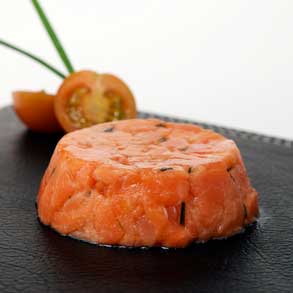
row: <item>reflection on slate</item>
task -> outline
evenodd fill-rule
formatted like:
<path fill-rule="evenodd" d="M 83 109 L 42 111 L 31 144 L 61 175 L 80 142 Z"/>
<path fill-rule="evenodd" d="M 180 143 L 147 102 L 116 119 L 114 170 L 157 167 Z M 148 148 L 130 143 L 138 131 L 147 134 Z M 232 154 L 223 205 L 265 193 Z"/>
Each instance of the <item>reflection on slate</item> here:
<path fill-rule="evenodd" d="M 157 248 L 144 250 L 100 247 L 61 236 L 38 222 L 35 207 L 35 200 L 41 178 L 60 135 L 46 135 L 36 134 L 26 130 L 17 119 L 10 108 L 0 110 L 0 271 L 0 291 L 42 292 L 47 290 L 54 292 L 62 291 L 83 292 L 105 291 L 110 292 L 220 292 L 281 292 L 293 290 L 293 154 L 292 142 L 287 141 L 275 141 L 247 133 L 242 133 L 220 128 L 218 130 L 235 139 L 242 152 L 248 172 L 253 184 L 260 194 L 261 217 L 257 223 L 251 226 L 243 233 L 225 240 L 217 240 L 202 244 L 195 244 L 185 249 L 177 249 L 164 250 Z"/>

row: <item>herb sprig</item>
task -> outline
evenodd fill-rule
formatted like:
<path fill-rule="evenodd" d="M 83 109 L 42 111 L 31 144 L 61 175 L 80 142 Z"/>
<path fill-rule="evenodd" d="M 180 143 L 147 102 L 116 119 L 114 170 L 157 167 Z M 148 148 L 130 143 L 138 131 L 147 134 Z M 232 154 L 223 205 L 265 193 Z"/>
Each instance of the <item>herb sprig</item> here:
<path fill-rule="evenodd" d="M 56 34 L 45 13 L 38 1 L 39 0 L 31 0 L 33 5 L 37 12 L 50 38 L 66 68 L 69 73 L 70 74 L 74 72 L 73 66 L 72 65 L 59 39 Z M 63 79 L 67 76 L 66 75 L 47 62 L 41 58 L 23 49 L 4 40 L 0 38 L 0 45 L 4 46 L 30 58 L 43 66 Z"/>
<path fill-rule="evenodd" d="M 0 39 L 0 44 L 15 51 L 24 55 L 32 59 L 45 67 L 63 79 L 65 78 L 65 75 L 57 69 L 39 57 L 28 52 L 12 44 L 7 42 L 2 39 Z"/>
<path fill-rule="evenodd" d="M 183 225 L 184 227 L 185 223 L 185 202 L 183 202 L 181 203 L 180 214 L 180 225 Z"/>
<path fill-rule="evenodd" d="M 44 11 L 38 1 L 39 0 L 32 0 L 32 3 L 36 10 L 44 26 L 58 53 L 69 73 L 73 73 L 74 71 L 73 67 L 61 43 L 47 17 Z"/>

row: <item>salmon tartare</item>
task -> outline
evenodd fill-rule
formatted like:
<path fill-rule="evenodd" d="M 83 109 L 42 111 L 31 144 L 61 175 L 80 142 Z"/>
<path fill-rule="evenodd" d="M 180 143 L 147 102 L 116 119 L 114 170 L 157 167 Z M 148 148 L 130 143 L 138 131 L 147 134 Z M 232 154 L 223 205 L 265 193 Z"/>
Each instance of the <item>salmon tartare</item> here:
<path fill-rule="evenodd" d="M 247 225 L 255 221 L 258 215 L 258 194 L 251 185 L 245 169 L 241 155 L 235 143 L 219 134 L 195 125 L 171 123 L 155 119 L 132 119 L 101 124 L 66 134 L 57 145 L 41 183 L 37 200 L 39 218 L 43 224 L 48 225 L 61 234 L 98 244 L 133 246 L 147 246 L 184 247 L 195 241 L 205 241 L 215 238 L 227 237 L 239 232 Z"/>

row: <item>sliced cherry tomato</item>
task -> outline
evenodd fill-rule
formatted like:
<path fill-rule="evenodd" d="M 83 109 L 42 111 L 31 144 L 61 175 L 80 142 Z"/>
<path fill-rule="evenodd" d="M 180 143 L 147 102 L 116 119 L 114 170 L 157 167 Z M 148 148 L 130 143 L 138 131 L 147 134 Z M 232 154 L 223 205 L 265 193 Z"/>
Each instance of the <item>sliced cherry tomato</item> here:
<path fill-rule="evenodd" d="M 56 116 L 63 129 L 68 132 L 78 129 L 96 124 L 115 120 L 135 118 L 137 113 L 136 110 L 135 100 L 130 90 L 124 82 L 115 76 L 108 74 L 98 74 L 92 71 L 80 71 L 72 74 L 64 80 L 58 91 L 56 98 L 54 100 L 54 107 Z"/>
<path fill-rule="evenodd" d="M 47 94 L 43 91 L 35 92 L 21 91 L 12 92 L 15 112 L 27 127 L 34 131 L 41 132 L 46 132 L 48 133 L 62 131 L 62 129 L 55 116 L 54 109 L 54 95 Z"/>

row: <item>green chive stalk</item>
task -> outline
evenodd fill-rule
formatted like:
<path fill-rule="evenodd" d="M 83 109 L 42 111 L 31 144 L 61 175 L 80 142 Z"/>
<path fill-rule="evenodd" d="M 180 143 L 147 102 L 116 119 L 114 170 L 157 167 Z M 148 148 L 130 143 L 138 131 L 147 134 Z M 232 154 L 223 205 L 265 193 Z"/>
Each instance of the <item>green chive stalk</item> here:
<path fill-rule="evenodd" d="M 65 78 L 65 75 L 54 67 L 39 57 L 28 52 L 12 44 L 7 42 L 2 39 L 0 39 L 0 45 L 2 45 L 17 52 L 30 58 L 42 65 L 63 79 Z"/>
<path fill-rule="evenodd" d="M 44 11 L 41 6 L 37 0 L 32 0 L 32 3 L 36 10 L 46 30 L 56 49 L 60 57 L 63 62 L 69 73 L 73 73 L 74 71 L 73 67 L 61 43 L 55 32 L 52 27 Z"/>

